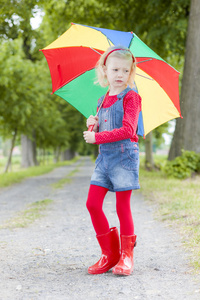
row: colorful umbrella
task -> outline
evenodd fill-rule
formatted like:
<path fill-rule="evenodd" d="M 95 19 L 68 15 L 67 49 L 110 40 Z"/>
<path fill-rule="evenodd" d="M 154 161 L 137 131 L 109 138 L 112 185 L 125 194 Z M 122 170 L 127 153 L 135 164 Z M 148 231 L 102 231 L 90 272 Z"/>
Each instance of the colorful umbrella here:
<path fill-rule="evenodd" d="M 168 64 L 145 44 L 133 32 L 124 32 L 76 24 L 72 24 L 70 28 L 56 40 L 48 46 L 42 49 L 48 63 L 52 80 L 52 92 L 66 100 L 78 110 L 87 118 L 91 115 L 96 115 L 97 101 L 107 90 L 94 83 L 96 77 L 95 70 L 95 66 L 101 54 L 110 46 L 124 46 L 129 48 L 136 58 L 137 64 L 135 83 L 135 88 L 142 97 L 142 112 L 140 113 L 138 125 L 138 134 L 142 135 L 146 134 L 158 126 L 168 121 L 181 116 L 179 101 L 179 73 L 172 67 Z"/>

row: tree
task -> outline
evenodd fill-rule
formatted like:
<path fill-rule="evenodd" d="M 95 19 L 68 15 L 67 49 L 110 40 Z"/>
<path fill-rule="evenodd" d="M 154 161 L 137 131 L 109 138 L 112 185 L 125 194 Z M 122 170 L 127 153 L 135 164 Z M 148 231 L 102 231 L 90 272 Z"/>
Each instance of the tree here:
<path fill-rule="evenodd" d="M 26 61 L 17 69 L 22 70 L 22 74 L 25 75 L 23 68 L 24 64 L 28 65 L 28 59 L 30 62 L 29 66 L 33 60 L 32 53 L 33 43 L 35 36 L 34 32 L 31 27 L 30 20 L 33 15 L 33 10 L 38 1 L 34 0 L 28 1 L 23 0 L 19 1 L 1 1 L 0 16 L 0 37 L 4 44 L 4 41 L 19 41 L 20 39 L 21 44 L 18 44 L 19 50 L 23 49 L 23 53 L 21 56 L 21 60 L 25 59 Z M 19 98 L 18 104 L 12 107 L 15 112 L 15 118 L 17 117 L 16 125 L 21 122 L 18 112 L 20 109 L 21 100 L 18 94 L 24 95 L 27 101 L 29 93 L 24 94 L 18 89 L 15 96 L 13 87 L 10 87 L 13 93 L 11 101 L 17 98 Z M 6 86 L 4 84 L 4 106 L 6 102 L 5 99 L 8 96 L 9 92 Z M 29 143 L 24 143 L 27 145 L 31 145 L 32 148 L 36 147 L 33 139 L 29 139 Z M 22 77 L 19 85 L 23 85 L 23 84 L 26 80 Z M 34 150 L 29 152 L 29 158 L 31 152 L 34 156 L 36 153 L 36 149 L 33 149 Z M 12 82 L 13 83 L 18 84 L 17 79 L 19 79 L 17 76 Z M 27 84 L 27 86 L 24 85 L 24 89 L 28 90 L 31 84 Z M 32 157 L 31 162 L 36 162 L 36 157 Z M 27 102 L 27 111 L 30 112 L 30 108 Z M 8 160 L 11 161 L 12 149 Z M 15 67 L 15 73 L 19 73 Z M 8 79 L 10 82 L 10 77 L 8 74 Z M 31 75 L 27 74 L 29 78 L 30 79 Z M 13 58 L 11 53 L 10 59 Z M 6 118 L 6 122 L 8 122 L 8 118 Z M 29 69 L 30 73 L 33 70 Z M 24 114 L 22 121 L 24 121 Z M 25 134 L 23 139 L 25 141 Z M 16 137 L 15 133 L 13 137 Z M 12 144 L 14 148 L 14 144 L 12 143 Z M 8 69 L 10 68 L 8 65 Z M 14 115 L 12 112 L 12 116 Z M 8 59 L 9 62 L 9 56 Z M 6 114 L 6 112 L 3 113 Z"/>
<path fill-rule="evenodd" d="M 11 146 L 6 172 L 11 161 L 12 151 L 16 137 L 22 135 L 21 143 L 22 145 L 22 167 L 32 166 L 37 164 L 36 157 L 36 141 L 38 146 L 42 148 L 49 147 L 55 148 L 59 145 L 61 147 L 67 145 L 67 121 L 64 111 L 64 107 L 60 108 L 61 98 L 57 104 L 55 96 L 50 96 L 49 90 L 51 85 L 49 73 L 46 67 L 45 60 L 33 62 L 25 57 L 22 48 L 22 39 L 16 39 L 14 40 L 5 40 L 0 46 L 1 55 L 0 58 L 0 77 L 1 75 L 0 86 L 1 97 L 0 106 L 0 133 L 5 138 L 12 138 Z M 63 107 L 67 103 L 63 100 Z"/>
<path fill-rule="evenodd" d="M 18 2 L 8 1 L 6 4 L 1 2 L 0 13 L 0 35 L 1 41 L 0 74 L 1 78 L 0 85 L 1 96 L 0 107 L 0 129 L 1 135 L 5 138 L 12 138 L 12 141 L 6 170 L 7 172 L 10 162 L 11 164 L 12 150 L 17 137 L 21 135 L 22 155 L 22 159 L 21 164 L 23 168 L 37 164 L 36 153 L 36 145 L 42 148 L 47 147 L 61 147 L 67 145 L 66 132 L 66 126 L 67 120 L 64 119 L 62 111 L 59 111 L 58 105 L 55 100 L 56 96 L 50 96 L 50 92 L 51 82 L 48 69 L 44 57 L 40 55 L 37 46 L 37 38 L 42 37 L 38 33 L 31 28 L 30 21 L 36 5 L 39 1 L 16 1 Z"/>
<path fill-rule="evenodd" d="M 169 160 L 173 160 L 176 156 L 180 156 L 182 149 L 191 151 L 200 152 L 200 128 L 199 124 L 200 108 L 200 84 L 199 86 L 200 78 L 200 51 L 199 53 L 200 45 L 200 20 L 199 16 L 200 8 L 200 0 L 191 0 L 191 4 L 188 28 L 185 61 L 181 93 L 181 108 L 183 119 L 177 119 L 176 126 L 169 154 Z"/>
<path fill-rule="evenodd" d="M 15 40 L 7 40 L 2 43 L 0 49 L 1 49 L 0 68 L 1 74 L 0 89 L 1 93 L 0 112 L 1 117 L 0 120 L 0 128 L 1 132 L 4 137 L 12 137 L 11 147 L 7 166 L 5 170 L 6 172 L 11 161 L 12 152 L 16 138 L 18 132 L 30 132 L 32 127 L 34 127 L 34 119 L 30 117 L 32 110 L 35 110 L 37 106 L 34 96 L 34 82 L 37 80 L 35 72 L 36 70 L 31 61 L 24 59 L 21 49 L 21 42 L 20 38 Z"/>

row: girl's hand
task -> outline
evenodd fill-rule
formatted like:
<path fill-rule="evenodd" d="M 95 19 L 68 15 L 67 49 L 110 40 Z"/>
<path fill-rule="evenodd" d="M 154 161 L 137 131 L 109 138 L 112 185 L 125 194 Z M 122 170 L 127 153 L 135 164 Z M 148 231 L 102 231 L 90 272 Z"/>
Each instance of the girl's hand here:
<path fill-rule="evenodd" d="M 83 134 L 84 140 L 85 138 L 86 143 L 94 144 L 96 142 L 95 137 L 95 133 L 93 130 L 92 132 L 88 131 L 84 131 Z"/>
<path fill-rule="evenodd" d="M 86 125 L 88 129 L 90 125 L 94 125 L 93 131 L 96 132 L 97 132 L 98 124 L 99 120 L 98 116 L 93 116 L 91 115 L 87 120 Z"/>

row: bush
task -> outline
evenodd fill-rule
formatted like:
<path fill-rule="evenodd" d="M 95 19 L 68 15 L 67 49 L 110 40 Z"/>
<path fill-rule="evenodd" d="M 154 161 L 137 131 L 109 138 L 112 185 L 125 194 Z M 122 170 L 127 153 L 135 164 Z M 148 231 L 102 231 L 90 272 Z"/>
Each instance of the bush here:
<path fill-rule="evenodd" d="M 177 178 L 182 179 L 186 178 L 191 177 L 192 174 L 200 172 L 200 154 L 197 153 L 193 151 L 184 151 L 183 149 L 181 156 L 177 157 L 172 161 L 168 161 L 163 168 L 164 173 L 168 176 Z"/>

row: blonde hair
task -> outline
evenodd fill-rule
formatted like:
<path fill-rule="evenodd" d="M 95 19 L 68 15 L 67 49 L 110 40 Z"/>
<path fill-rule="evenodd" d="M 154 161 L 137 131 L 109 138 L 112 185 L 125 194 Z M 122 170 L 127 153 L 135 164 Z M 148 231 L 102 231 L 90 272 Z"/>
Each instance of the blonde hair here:
<path fill-rule="evenodd" d="M 106 65 L 107 58 L 111 57 L 115 57 L 122 58 L 127 60 L 132 61 L 132 62 L 128 84 L 131 88 L 134 86 L 134 81 L 136 70 L 136 62 L 135 58 L 128 48 L 121 46 L 111 46 L 113 47 L 109 47 L 101 56 L 98 62 L 97 61 L 96 69 L 97 79 L 95 82 L 95 83 L 99 83 L 102 87 L 105 87 L 109 85 L 106 74 L 105 75 L 104 69 Z"/>

